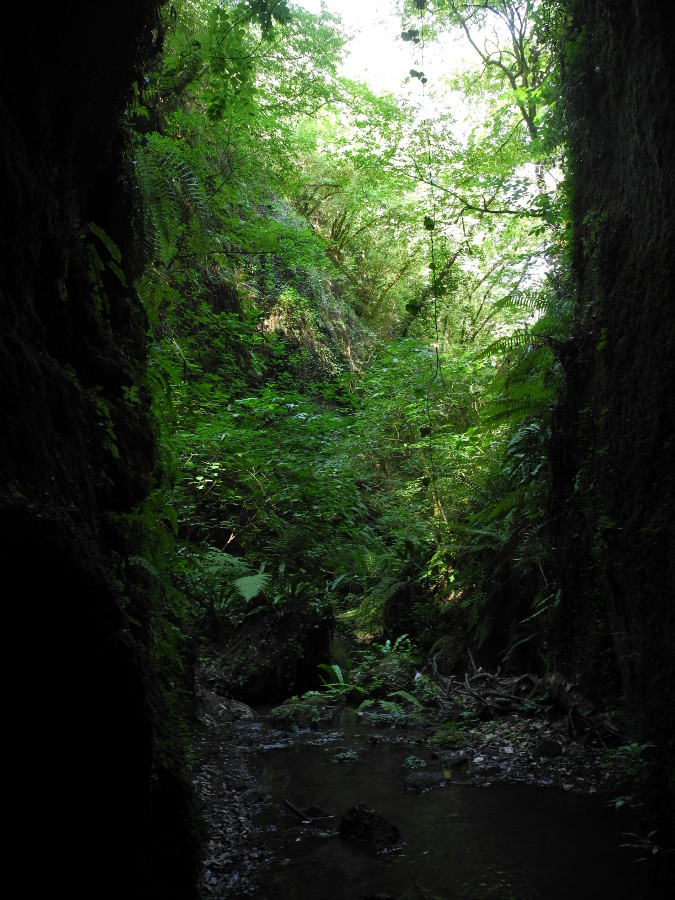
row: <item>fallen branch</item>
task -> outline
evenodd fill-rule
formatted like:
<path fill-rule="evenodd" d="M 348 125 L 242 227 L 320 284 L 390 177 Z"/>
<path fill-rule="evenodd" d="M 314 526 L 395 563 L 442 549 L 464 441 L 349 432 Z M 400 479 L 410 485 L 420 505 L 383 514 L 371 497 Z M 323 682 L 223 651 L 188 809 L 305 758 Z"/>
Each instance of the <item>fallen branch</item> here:
<path fill-rule="evenodd" d="M 283 802 L 285 806 L 302 820 L 306 820 L 305 811 L 300 809 L 296 806 L 288 799 L 284 799 Z"/>
<path fill-rule="evenodd" d="M 412 875 L 411 880 L 414 886 L 417 890 L 422 900 L 432 900 L 432 896 L 424 887 L 417 878 L 416 876 Z"/>
<path fill-rule="evenodd" d="M 604 735 L 616 736 L 619 732 L 607 716 L 597 711 L 592 702 L 579 691 L 559 673 L 554 673 L 539 680 L 533 691 L 533 695 L 548 696 L 559 707 L 566 711 L 570 729 L 576 735 L 579 726 L 589 726 L 600 738 Z"/>

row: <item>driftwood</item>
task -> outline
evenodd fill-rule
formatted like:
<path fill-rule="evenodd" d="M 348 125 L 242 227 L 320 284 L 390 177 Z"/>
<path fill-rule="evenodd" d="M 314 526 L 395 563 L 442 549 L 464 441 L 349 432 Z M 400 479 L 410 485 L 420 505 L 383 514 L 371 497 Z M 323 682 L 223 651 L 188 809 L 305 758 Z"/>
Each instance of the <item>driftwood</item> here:
<path fill-rule="evenodd" d="M 320 819 L 333 818 L 333 814 L 318 806 L 311 806 L 304 808 L 300 808 L 286 797 L 283 802 L 285 806 L 305 823 Z"/>
<path fill-rule="evenodd" d="M 476 666 L 470 651 L 469 656 L 473 673 L 465 672 L 463 680 L 453 676 L 445 677 L 439 673 L 435 658 L 430 661 L 433 678 L 444 690 L 446 701 L 457 695 L 469 697 L 474 701 L 478 711 L 494 718 L 512 713 L 520 713 L 534 704 L 551 704 L 561 710 L 567 716 L 569 733 L 574 737 L 581 731 L 592 731 L 600 738 L 618 735 L 618 731 L 606 714 L 599 712 L 591 701 L 559 673 L 552 673 L 541 678 L 529 673 L 508 677 L 484 671 Z"/>
<path fill-rule="evenodd" d="M 590 700 L 560 674 L 554 673 L 541 678 L 537 684 L 537 691 L 541 691 L 553 701 L 555 705 L 564 710 L 567 714 L 569 731 L 575 736 L 580 729 L 591 729 L 599 736 L 614 736 L 618 734 L 618 729 L 612 724 L 607 715 L 598 712 Z"/>

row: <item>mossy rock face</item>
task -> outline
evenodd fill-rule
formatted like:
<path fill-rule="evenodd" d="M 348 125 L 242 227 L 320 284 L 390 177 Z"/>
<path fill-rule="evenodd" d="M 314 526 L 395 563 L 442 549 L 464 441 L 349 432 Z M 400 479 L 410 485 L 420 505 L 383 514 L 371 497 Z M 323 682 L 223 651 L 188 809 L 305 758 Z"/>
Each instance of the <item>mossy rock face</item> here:
<path fill-rule="evenodd" d="M 565 93 L 570 142 L 570 172 L 574 172 L 573 219 L 574 318 L 572 334 L 560 349 L 566 384 L 555 412 L 551 443 L 552 483 L 549 513 L 561 601 L 546 639 L 561 665 L 574 672 L 601 697 L 625 697 L 641 739 L 659 745 L 660 785 L 653 794 L 659 808 L 670 790 L 670 806 L 658 815 L 673 823 L 675 802 L 671 773 L 675 767 L 675 656 L 673 652 L 675 571 L 673 563 L 675 484 L 672 473 L 675 409 L 675 217 L 675 116 L 672 99 L 675 91 L 675 33 L 669 23 L 669 5 L 659 0 L 646 0 L 638 5 L 628 0 L 609 5 L 598 0 L 581 0 L 573 6 L 580 39 L 566 73 Z M 660 160 L 659 165 L 640 164 L 637 160 Z"/>
<path fill-rule="evenodd" d="M 185 757 L 183 703 L 189 689 L 157 655 L 156 611 L 163 603 L 134 562 L 150 547 L 149 520 L 141 510 L 150 491 L 162 487 L 155 454 L 155 426 L 145 377 L 147 316 L 133 287 L 135 232 L 132 210 L 136 193 L 128 134 L 118 127 L 142 72 L 150 71 L 162 41 L 155 0 L 122 0 L 118 3 L 51 5 L 41 8 L 39 28 L 29 5 L 13 5 L 10 24 L 0 30 L 0 174 L 3 228 L 0 263 L 0 562 L 7 584 L 20 586 L 14 602 L 6 604 L 6 629 L 30 644 L 30 679 L 56 699 L 38 716 L 21 715 L 16 758 L 25 762 L 16 774 L 39 797 L 45 834 L 39 870 L 31 873 L 32 892 L 46 895 L 55 881 L 66 881 L 71 900 L 90 897 L 104 875 L 105 895 L 186 900 L 198 894 L 200 822 Z M 31 758 L 46 732 L 69 736 L 50 748 L 49 760 L 38 774 Z M 63 829 L 63 809 L 67 809 L 72 827 Z"/>
<path fill-rule="evenodd" d="M 228 634 L 217 646 L 210 648 L 212 655 L 204 668 L 203 677 L 208 688 L 224 696 L 229 696 L 251 706 L 282 701 L 290 696 L 298 696 L 320 686 L 319 665 L 329 660 L 332 620 L 319 613 L 308 604 L 299 601 L 283 610 L 272 608 L 262 609 Z"/>
<path fill-rule="evenodd" d="M 317 726 L 320 718 L 318 706 L 319 698 L 314 697 L 304 698 L 293 697 L 285 701 L 279 706 L 272 709 L 270 714 L 273 721 L 280 726 L 295 729 L 305 729 Z"/>

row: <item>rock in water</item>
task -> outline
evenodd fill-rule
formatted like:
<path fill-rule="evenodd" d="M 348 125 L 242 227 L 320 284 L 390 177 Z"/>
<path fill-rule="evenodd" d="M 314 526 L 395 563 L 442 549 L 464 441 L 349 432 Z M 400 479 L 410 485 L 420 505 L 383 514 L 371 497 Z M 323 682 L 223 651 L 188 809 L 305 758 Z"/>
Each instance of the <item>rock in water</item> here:
<path fill-rule="evenodd" d="M 437 787 L 444 787 L 447 781 L 446 775 L 442 771 L 438 772 L 413 772 L 406 776 L 404 780 L 404 785 L 406 790 L 418 793 L 423 793 Z"/>
<path fill-rule="evenodd" d="M 343 839 L 351 841 L 374 853 L 385 853 L 400 850 L 403 844 L 401 835 L 398 828 L 385 818 L 363 804 L 358 804 L 345 812 L 341 820 L 339 830 L 340 835 Z"/>

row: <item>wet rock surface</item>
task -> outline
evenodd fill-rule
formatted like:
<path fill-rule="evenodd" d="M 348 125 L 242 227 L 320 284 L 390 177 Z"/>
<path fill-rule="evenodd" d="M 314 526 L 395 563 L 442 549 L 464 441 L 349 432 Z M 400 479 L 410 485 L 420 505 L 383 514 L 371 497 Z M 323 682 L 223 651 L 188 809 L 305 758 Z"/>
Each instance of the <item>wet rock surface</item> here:
<path fill-rule="evenodd" d="M 447 776 L 442 770 L 437 771 L 433 771 L 413 772 L 405 777 L 404 782 L 406 790 L 421 793 L 434 788 L 446 786 Z"/>

